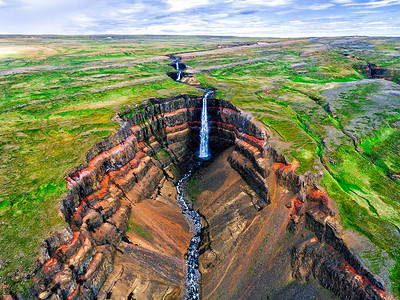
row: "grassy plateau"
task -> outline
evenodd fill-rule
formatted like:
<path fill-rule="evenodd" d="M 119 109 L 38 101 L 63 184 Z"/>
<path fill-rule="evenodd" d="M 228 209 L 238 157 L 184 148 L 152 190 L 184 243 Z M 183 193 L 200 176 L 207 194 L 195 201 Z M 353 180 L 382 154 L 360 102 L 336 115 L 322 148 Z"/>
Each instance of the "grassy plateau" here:
<path fill-rule="evenodd" d="M 115 113 L 150 97 L 164 97 L 182 93 L 201 94 L 197 88 L 172 81 L 166 74 L 171 71 L 169 55 L 181 56 L 188 69 L 184 72 L 193 73 L 204 86 L 216 89 L 217 95 L 252 113 L 274 132 L 273 144 L 290 160 L 299 162 L 298 173 L 312 172 L 322 174 L 321 184 L 336 203 L 343 226 L 356 231 L 369 239 L 380 250 L 364 254 L 374 272 L 380 272 L 387 267 L 393 293 L 399 295 L 400 277 L 400 39 L 358 37 L 298 39 L 265 39 L 230 37 L 162 36 L 1 36 L 0 42 L 0 282 L 12 284 L 14 289 L 26 289 L 29 285 L 29 275 L 34 269 L 40 246 L 50 232 L 66 225 L 59 211 L 62 196 L 67 192 L 64 176 L 72 169 L 84 161 L 85 154 L 91 147 L 117 130 L 120 125 L 111 118 Z M 362 70 L 368 61 L 384 69 L 392 75 L 385 78 L 371 78 Z M 141 228 L 131 228 L 140 233 Z"/>

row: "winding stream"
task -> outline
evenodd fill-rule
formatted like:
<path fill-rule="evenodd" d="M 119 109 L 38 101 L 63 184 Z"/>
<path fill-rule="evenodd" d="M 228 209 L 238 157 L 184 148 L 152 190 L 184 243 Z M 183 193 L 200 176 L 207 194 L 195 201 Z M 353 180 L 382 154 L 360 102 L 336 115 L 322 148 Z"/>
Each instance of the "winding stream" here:
<path fill-rule="evenodd" d="M 186 253 L 186 269 L 185 292 L 185 299 L 197 300 L 200 299 L 200 293 L 201 275 L 199 271 L 199 249 L 201 238 L 201 218 L 197 211 L 190 208 L 186 201 L 185 196 L 186 187 L 193 172 L 201 165 L 203 161 L 210 159 L 211 156 L 209 148 L 209 132 L 207 108 L 207 98 L 214 92 L 211 90 L 206 90 L 203 97 L 201 117 L 200 144 L 198 155 L 199 160 L 178 182 L 176 186 L 177 192 L 177 202 L 190 227 L 192 235 L 189 246 Z M 174 62 L 174 66 L 177 71 L 177 76 L 175 81 L 180 82 L 182 71 L 181 65 L 185 66 L 179 60 L 174 57 L 170 57 Z"/>
<path fill-rule="evenodd" d="M 186 299 L 191 299 L 195 300 L 200 299 L 200 287 L 201 275 L 198 269 L 200 239 L 201 233 L 201 222 L 200 215 L 194 210 L 187 205 L 184 193 L 185 191 L 190 177 L 193 172 L 201 163 L 199 163 L 189 171 L 178 181 L 177 187 L 177 202 L 189 224 L 192 236 L 186 255 L 186 276 L 185 289 L 186 287 L 185 295 Z"/>
<path fill-rule="evenodd" d="M 185 65 L 179 61 L 179 60 L 172 56 L 173 57 L 169 57 L 174 61 L 175 66 L 174 67 L 177 72 L 177 76 L 175 80 L 175 81 L 180 82 L 183 70 L 185 69 L 180 66 L 184 65 L 183 66 Z"/>

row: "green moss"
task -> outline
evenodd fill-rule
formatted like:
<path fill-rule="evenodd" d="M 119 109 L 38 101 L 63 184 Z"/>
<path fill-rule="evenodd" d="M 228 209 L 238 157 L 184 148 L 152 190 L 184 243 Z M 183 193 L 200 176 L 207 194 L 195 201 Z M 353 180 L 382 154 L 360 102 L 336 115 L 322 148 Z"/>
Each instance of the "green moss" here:
<path fill-rule="evenodd" d="M 222 44 L 235 44 L 245 41 L 253 42 L 258 39 L 227 37 L 145 37 L 114 37 L 111 41 L 95 37 L 66 37 L 45 40 L 16 37 L 14 42 L 31 47 L 43 46 L 55 50 L 55 54 L 34 54 L 0 57 L 0 71 L 16 68 L 48 66 L 48 70 L 39 69 L 27 73 L 3 76 L 0 83 L 0 208 L 1 224 L 0 249 L 1 277 L 15 270 L 30 271 L 39 246 L 50 230 L 65 226 L 58 214 L 59 201 L 67 191 L 63 175 L 84 161 L 84 156 L 91 147 L 117 130 L 119 125 L 111 120 L 114 114 L 154 96 L 163 97 L 182 93 L 201 94 L 196 88 L 174 82 L 166 76 L 169 60 L 145 63 L 161 56 L 186 51 L 197 51 L 215 49 Z M 378 105 L 372 100 L 380 88 L 379 84 L 372 83 L 343 89 L 334 102 L 325 95 L 325 91 L 333 89 L 341 83 L 365 79 L 353 66 L 364 63 L 341 54 L 358 49 L 333 48 L 321 54 L 305 57 L 299 55 L 315 44 L 303 42 L 266 49 L 257 48 L 194 58 L 186 62 L 194 68 L 205 68 L 274 55 L 271 59 L 196 74 L 203 86 L 217 89 L 217 96 L 253 113 L 255 117 L 269 126 L 278 140 L 274 146 L 290 160 L 297 159 L 300 164 L 299 173 L 326 171 L 321 183 L 337 203 L 344 226 L 357 230 L 398 262 L 390 273 L 394 288 L 398 290 L 400 281 L 399 220 L 399 182 L 391 179 L 400 172 L 399 144 L 400 136 L 398 129 L 400 110 L 382 111 L 377 116 L 384 121 L 378 127 L 361 132 L 358 128 L 359 137 L 354 143 L 347 135 L 347 129 L 362 110 Z M 399 51 L 398 42 L 388 39 L 360 39 L 375 46 L 367 52 L 357 52 L 360 58 L 393 70 L 400 67 L 400 59 L 392 56 L 391 51 Z M 143 227 L 132 228 L 138 235 L 149 238 Z M 377 270 L 383 262 L 370 256 Z M 294 69 L 288 67 L 299 63 L 307 65 Z M 168 157 L 168 153 L 162 150 L 158 158 Z M 328 113 L 328 101 L 335 114 Z M 51 69 L 50 66 L 62 66 L 66 69 Z M 399 80 L 396 72 L 393 81 Z"/>
<path fill-rule="evenodd" d="M 388 175 L 399 174 L 400 172 L 400 157 L 398 154 L 398 142 L 400 139 L 400 131 L 392 127 L 383 127 L 378 131 L 373 134 L 365 138 L 364 138 L 362 143 L 359 147 L 363 150 L 365 154 L 373 160 L 376 165 L 380 167 L 383 172 Z"/>
<path fill-rule="evenodd" d="M 147 240 L 151 241 L 152 239 L 152 238 L 143 228 L 136 224 L 131 224 L 131 231 L 132 229 L 135 233 L 144 238 Z"/>

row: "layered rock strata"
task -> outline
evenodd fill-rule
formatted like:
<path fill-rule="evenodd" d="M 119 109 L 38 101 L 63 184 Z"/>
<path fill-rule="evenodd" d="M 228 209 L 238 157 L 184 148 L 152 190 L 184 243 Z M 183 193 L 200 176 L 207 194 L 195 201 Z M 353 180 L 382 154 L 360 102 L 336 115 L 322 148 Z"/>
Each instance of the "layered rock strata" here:
<path fill-rule="evenodd" d="M 113 269 L 115 254 L 128 229 L 130 216 L 136 213 L 141 204 L 149 199 L 165 179 L 174 180 L 183 172 L 189 168 L 198 148 L 198 136 L 202 97 L 184 95 L 169 99 L 151 99 L 132 112 L 121 114 L 123 125 L 119 131 L 106 140 L 95 146 L 87 155 L 85 163 L 67 177 L 69 192 L 63 202 L 62 210 L 69 225 L 69 233 L 51 237 L 47 242 L 47 246 L 40 270 L 34 278 L 35 284 L 34 292 L 40 299 L 95 299 L 107 276 Z M 228 142 L 233 143 L 236 135 L 242 140 L 247 140 L 251 143 L 263 143 L 263 136 L 252 137 L 258 133 L 249 118 L 242 117 L 235 107 L 224 101 L 213 99 L 210 102 L 211 127 L 213 132 L 212 151 L 216 152 Z M 188 228 L 182 225 L 177 232 L 177 239 L 188 240 Z M 183 273 L 181 278 L 175 278 L 175 283 L 179 288 L 171 294 L 180 295 L 179 286 L 183 281 Z"/>
<path fill-rule="evenodd" d="M 202 100 L 201 96 L 180 95 L 166 99 L 153 98 L 132 110 L 120 114 L 121 129 L 106 140 L 98 144 L 86 155 L 86 163 L 67 176 L 69 192 L 63 202 L 62 210 L 69 227 L 68 233 L 55 235 L 47 240 L 47 245 L 40 269 L 34 278 L 35 286 L 33 293 L 41 299 L 83 299 L 112 298 L 112 287 L 124 279 L 128 295 L 117 294 L 120 299 L 137 296 L 130 288 L 129 278 L 136 282 L 135 289 L 155 292 L 146 296 L 165 299 L 178 298 L 183 295 L 184 273 L 184 252 L 189 242 L 189 229 L 175 204 L 159 196 L 167 185 L 173 183 L 190 167 L 197 154 Z M 309 227 L 318 236 L 324 231 L 324 239 L 318 239 L 321 245 L 330 245 L 355 271 L 347 276 L 362 278 L 350 286 L 344 280 L 335 282 L 334 292 L 339 288 L 360 292 L 368 296 L 372 293 L 381 299 L 385 299 L 383 288 L 371 273 L 365 270 L 362 265 L 340 241 L 340 232 L 328 229 L 327 222 L 332 216 L 327 196 L 318 190 L 313 176 L 298 176 L 287 162 L 284 156 L 275 151 L 268 142 L 271 133 L 250 115 L 238 109 L 229 102 L 210 97 L 208 104 L 211 152 L 215 155 L 229 146 L 234 146 L 234 150 L 229 156 L 228 161 L 255 193 L 253 205 L 259 212 L 276 199 L 277 188 L 272 187 L 271 182 L 283 187 L 290 193 L 292 209 L 286 225 L 291 232 L 296 233 L 300 219 L 307 215 Z M 312 273 L 320 282 L 324 281 L 329 289 L 337 271 L 342 266 L 338 263 L 336 268 L 328 268 L 322 272 Z M 294 275 L 301 278 L 302 255 L 304 248 L 298 248 L 293 256 Z M 160 206 L 165 206 L 173 221 L 169 222 Z M 159 277 L 158 283 L 146 280 L 146 276 Z M 364 289 L 359 286 L 368 283 L 375 286 L 371 289 Z M 114 279 L 106 280 L 111 271 Z M 138 276 L 135 271 L 146 275 Z M 133 235 L 130 223 L 134 225 Z M 150 210 L 154 205 L 154 215 Z M 120 276 L 124 272 L 131 275 Z M 146 284 L 138 284 L 144 280 Z M 158 247 L 159 240 L 162 246 Z"/>
<path fill-rule="evenodd" d="M 246 150 L 239 146 L 242 142 L 238 141 L 226 159 L 253 191 L 262 190 L 255 195 L 223 164 L 223 160 L 217 162 L 218 172 L 215 166 L 203 171 L 207 178 L 201 174 L 195 180 L 200 181 L 192 189 L 205 191 L 196 196 L 195 206 L 204 219 L 200 264 L 202 274 L 204 299 L 217 299 L 223 295 L 224 299 L 256 299 L 265 297 L 266 292 L 271 299 L 290 299 L 287 293 L 296 290 L 297 294 L 301 288 L 309 298 L 333 299 L 333 297 L 312 287 L 286 288 L 293 283 L 293 278 L 303 282 L 311 282 L 315 279 L 324 287 L 343 299 L 391 299 L 386 295 L 383 282 L 366 268 L 358 257 L 352 243 L 353 237 L 348 237 L 335 219 L 333 210 L 330 206 L 331 200 L 316 184 L 317 180 L 311 173 L 300 177 L 291 165 L 283 163 L 283 159 L 275 154 L 259 153 L 257 149 L 246 147 Z M 259 206 L 267 194 L 270 205 Z M 255 170 L 261 166 L 265 166 L 260 173 Z"/>
<path fill-rule="evenodd" d="M 299 227 L 297 234 L 288 234 L 286 229 L 293 209 L 292 205 L 295 195 L 283 185 L 276 183 L 275 170 L 269 175 L 268 190 L 271 203 L 260 210 L 259 204 L 262 199 L 245 180 L 232 168 L 228 162 L 235 152 L 234 146 L 223 152 L 212 164 L 201 169 L 194 174 L 192 191 L 196 196 L 195 206 L 203 218 L 203 230 L 200 260 L 200 269 L 202 273 L 202 291 L 203 299 L 299 299 L 290 297 L 287 292 L 282 291 L 285 287 L 293 281 L 291 266 L 291 250 L 295 244 L 304 242 L 313 237 L 312 232 Z M 308 296 L 300 299 L 313 299 L 311 292 L 315 295 L 314 299 L 331 299 L 335 298 L 317 284 L 307 289 Z M 274 298 L 275 294 L 281 291 L 284 297 Z"/>

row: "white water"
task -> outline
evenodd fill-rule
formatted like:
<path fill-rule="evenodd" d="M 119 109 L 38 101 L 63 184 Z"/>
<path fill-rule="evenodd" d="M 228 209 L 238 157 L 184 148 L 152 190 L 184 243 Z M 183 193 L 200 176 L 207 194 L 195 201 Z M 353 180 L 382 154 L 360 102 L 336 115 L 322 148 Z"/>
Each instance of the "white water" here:
<path fill-rule="evenodd" d="M 201 240 L 201 218 L 197 211 L 190 208 L 186 202 L 184 194 L 189 179 L 193 171 L 200 166 L 203 160 L 207 160 L 211 157 L 209 149 L 209 128 L 207 110 L 207 99 L 213 91 L 211 90 L 207 90 L 203 97 L 201 117 L 200 142 L 200 147 L 198 156 L 202 161 L 198 161 L 178 182 L 176 187 L 177 191 L 177 202 L 183 214 L 187 220 L 191 229 L 192 237 L 185 257 L 186 263 L 186 269 L 185 294 L 184 299 L 196 300 L 200 300 L 200 291 L 201 275 L 199 271 L 199 248 Z M 174 61 L 176 70 L 178 71 L 176 81 L 179 82 L 181 78 L 182 71 L 178 60 L 171 57 Z"/>
<path fill-rule="evenodd" d="M 203 99 L 202 110 L 201 115 L 201 119 L 200 140 L 200 144 L 199 155 L 198 157 L 204 160 L 206 160 L 210 158 L 209 143 L 209 127 L 208 123 L 207 104 L 207 100 L 208 96 L 214 91 L 209 90 L 204 94 Z"/>
<path fill-rule="evenodd" d="M 186 284 L 185 299 L 196 300 L 200 300 L 200 289 L 201 275 L 198 269 L 199 267 L 199 248 L 201 240 L 201 229 L 202 229 L 200 216 L 197 211 L 190 208 L 187 204 L 184 196 L 184 192 L 188 181 L 193 171 L 201 165 L 201 160 L 196 165 L 179 180 L 177 186 L 177 202 L 188 222 L 192 233 L 192 237 L 186 254 Z M 213 91 L 208 89 L 203 98 L 201 117 L 200 142 L 200 148 L 198 157 L 203 160 L 207 160 L 211 157 L 209 149 L 209 130 L 207 108 L 207 99 Z M 177 75 L 180 76 L 180 70 Z"/>
<path fill-rule="evenodd" d="M 194 169 L 196 169 L 199 165 L 199 164 L 187 172 L 178 182 L 177 187 L 177 202 L 190 227 L 192 233 L 192 237 L 186 255 L 186 279 L 185 286 L 186 284 L 185 299 L 196 300 L 200 299 L 200 287 L 201 275 L 198 269 L 199 253 L 199 247 L 201 239 L 201 222 L 200 215 L 194 210 L 187 205 L 184 195 L 184 191 L 186 187 L 188 180 Z"/>
<path fill-rule="evenodd" d="M 182 71 L 180 69 L 177 74 L 177 76 L 176 81 L 180 81 L 181 77 L 181 75 Z"/>
<path fill-rule="evenodd" d="M 179 65 L 180 61 L 179 60 L 171 57 L 171 58 L 174 62 L 175 64 L 175 68 L 178 72 L 177 71 L 177 76 L 175 80 L 175 81 L 179 82 L 181 79 L 181 75 L 183 70 L 180 67 L 180 63 Z"/>

